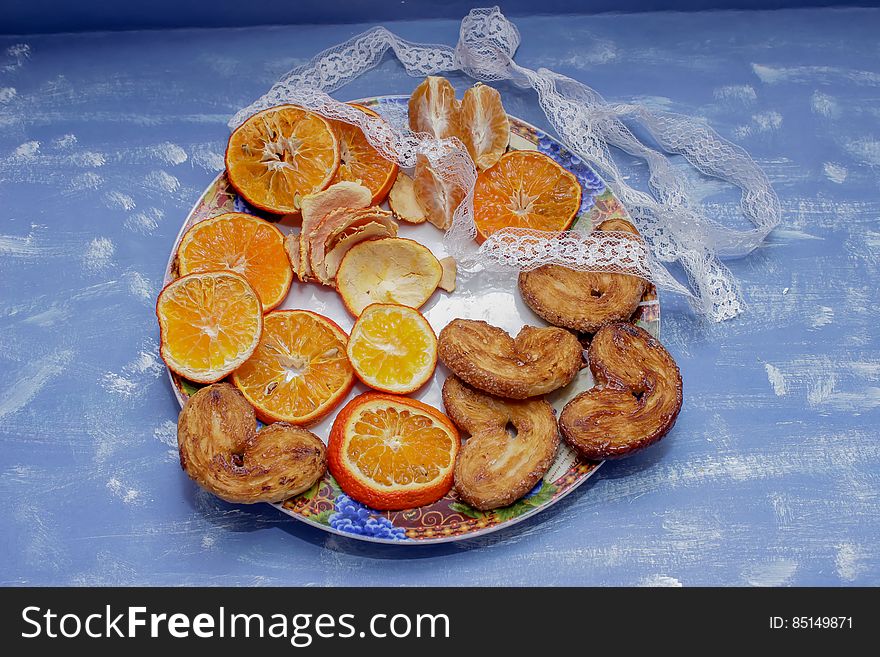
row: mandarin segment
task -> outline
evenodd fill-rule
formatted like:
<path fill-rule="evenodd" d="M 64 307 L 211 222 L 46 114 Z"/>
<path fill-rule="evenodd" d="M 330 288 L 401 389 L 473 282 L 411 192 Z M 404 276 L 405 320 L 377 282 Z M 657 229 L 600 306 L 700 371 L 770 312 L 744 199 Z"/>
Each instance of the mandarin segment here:
<path fill-rule="evenodd" d="M 462 187 L 444 179 L 437 173 L 431 165 L 429 160 L 424 154 L 418 153 L 416 160 L 416 165 L 414 170 L 413 185 L 417 202 L 422 209 L 428 221 L 441 230 L 447 230 L 452 224 L 455 211 L 465 197 L 465 191 Z"/>
<path fill-rule="evenodd" d="M 508 117 L 503 107 L 500 93 L 492 87 L 482 84 L 477 84 L 465 92 L 461 105 L 460 116 L 460 136 L 478 170 L 485 170 L 495 165 L 507 149 L 510 136 L 510 126 Z"/>
<path fill-rule="evenodd" d="M 474 190 L 474 220 L 477 230 L 477 241 L 481 243 L 493 233 L 505 227 L 518 227 L 546 231 L 563 231 L 569 227 L 577 214 L 581 201 L 581 188 L 576 177 L 549 157 L 536 151 L 509 151 L 493 167 L 479 173 Z"/>
<path fill-rule="evenodd" d="M 413 91 L 408 104 L 408 112 L 410 129 L 414 132 L 421 133 L 426 133 L 438 139 L 459 135 L 459 102 L 455 97 L 455 90 L 448 80 L 440 76 L 429 76 Z"/>
<path fill-rule="evenodd" d="M 284 235 L 273 225 L 257 217 L 240 213 L 226 213 L 194 224 L 182 238 L 177 252 L 178 268 L 181 276 L 196 272 L 227 270 L 243 275 L 258 293 L 265 313 L 281 304 L 289 290 L 294 275 L 284 248 Z"/>
<path fill-rule="evenodd" d="M 197 383 L 213 383 L 223 378 L 248 359 L 256 348 L 263 330 L 263 313 L 258 295 L 244 277 L 232 272 L 213 271 L 186 275 L 168 284 L 158 296 L 156 311 L 160 329 L 160 353 L 167 366 L 181 376 Z"/>
<path fill-rule="evenodd" d="M 263 336 L 252 357 L 233 373 L 232 381 L 255 408 L 259 419 L 265 422 L 284 421 L 294 425 L 309 426 L 319 421 L 341 401 L 353 385 L 354 374 L 346 355 L 347 335 L 335 323 L 319 314 L 304 310 L 272 311 L 266 315 Z"/>
<path fill-rule="evenodd" d="M 280 105 L 255 114 L 238 127 L 229 138 L 225 159 L 228 180 L 243 198 L 253 206 L 277 214 L 299 214 L 303 197 L 321 190 L 329 185 L 339 166 L 339 151 L 337 139 L 329 123 L 323 117 L 292 105 Z"/>

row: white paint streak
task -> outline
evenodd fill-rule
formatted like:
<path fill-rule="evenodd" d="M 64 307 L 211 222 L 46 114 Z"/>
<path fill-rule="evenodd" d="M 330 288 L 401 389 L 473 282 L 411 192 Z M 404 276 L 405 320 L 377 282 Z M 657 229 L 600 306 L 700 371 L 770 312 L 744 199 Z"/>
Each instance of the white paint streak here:
<path fill-rule="evenodd" d="M 92 240 L 89 244 L 83 256 L 83 263 L 86 269 L 95 272 L 99 272 L 108 269 L 113 263 L 113 256 L 115 252 L 115 245 L 108 237 L 100 237 Z"/>
<path fill-rule="evenodd" d="M 28 364 L 24 375 L 14 381 L 0 393 L 0 419 L 17 412 L 25 406 L 42 390 L 45 385 L 62 373 L 73 357 L 73 352 L 69 350 L 63 350 Z"/>
<path fill-rule="evenodd" d="M 122 500 L 125 504 L 134 505 L 142 502 L 142 493 L 138 490 L 123 484 L 120 480 L 115 477 L 111 477 L 106 484 L 107 488 L 118 498 Z"/>
<path fill-rule="evenodd" d="M 825 162 L 823 165 L 823 170 L 827 178 L 832 182 L 837 184 L 841 184 L 847 179 L 848 171 L 846 167 L 840 164 L 831 162 Z"/>
<path fill-rule="evenodd" d="M 29 45 L 24 43 L 10 45 L 5 52 L 6 56 L 11 62 L 3 65 L 1 70 L 8 72 L 12 72 L 21 68 L 26 60 L 30 57 L 31 50 Z"/>
<path fill-rule="evenodd" d="M 765 368 L 768 380 L 776 396 L 785 396 L 787 392 L 784 375 L 782 373 L 777 367 L 769 363 L 765 363 Z"/>
<path fill-rule="evenodd" d="M 84 168 L 96 168 L 104 166 L 106 163 L 106 157 L 101 153 L 89 151 L 84 151 L 84 152 L 72 154 L 69 159 L 72 164 Z"/>
<path fill-rule="evenodd" d="M 785 82 L 801 83 L 806 82 L 815 84 L 817 80 L 825 80 L 842 78 L 856 84 L 866 86 L 880 86 L 880 74 L 870 71 L 865 71 L 840 67 L 824 66 L 802 66 L 786 67 L 765 65 L 753 63 L 752 70 L 764 84 L 777 84 Z"/>
<path fill-rule="evenodd" d="M 130 271 L 125 274 L 123 278 L 127 281 L 129 290 L 135 297 L 144 300 L 153 300 L 155 293 L 152 285 L 147 277 L 136 271 Z"/>
<path fill-rule="evenodd" d="M 789 583 L 796 571 L 798 566 L 796 562 L 789 559 L 778 559 L 767 563 L 759 564 L 749 564 L 743 571 L 743 578 L 748 585 L 759 587 L 772 587 L 781 586 Z"/>
<path fill-rule="evenodd" d="M 178 447 L 177 434 L 177 424 L 171 420 L 167 420 L 154 429 L 154 436 L 158 441 L 167 446 L 175 449 Z"/>
<path fill-rule="evenodd" d="M 677 578 L 659 574 L 657 575 L 651 575 L 644 578 L 639 582 L 639 586 L 646 587 L 682 587 L 683 585 Z"/>
<path fill-rule="evenodd" d="M 825 306 L 819 306 L 813 314 L 810 324 L 812 328 L 820 328 L 832 323 L 834 316 L 834 311 L 832 308 Z"/>
<path fill-rule="evenodd" d="M 163 170 L 158 170 L 152 172 L 145 177 L 145 184 L 150 187 L 159 191 L 170 193 L 177 191 L 180 187 L 180 182 L 176 177 Z"/>
<path fill-rule="evenodd" d="M 865 556 L 864 552 L 861 547 L 850 543 L 843 543 L 836 546 L 835 566 L 838 574 L 844 581 L 851 582 L 856 580 L 863 568 L 862 562 Z"/>
<path fill-rule="evenodd" d="M 751 104 L 755 102 L 757 98 L 756 90 L 750 85 L 728 85 L 716 88 L 713 92 L 715 99 L 722 101 L 732 101 L 744 104 Z"/>
<path fill-rule="evenodd" d="M 212 150 L 206 146 L 198 146 L 192 149 L 192 162 L 209 172 L 215 172 L 223 170 L 225 166 L 224 156 Z"/>
<path fill-rule="evenodd" d="M 164 212 L 160 209 L 153 207 L 145 211 L 134 214 L 126 218 L 124 225 L 130 230 L 143 234 L 151 234 L 157 229 L 159 224 L 164 218 Z"/>
<path fill-rule="evenodd" d="M 753 115 L 752 120 L 759 132 L 768 132 L 773 130 L 777 130 L 782 126 L 783 118 L 781 114 L 775 111 L 768 111 Z"/>
<path fill-rule="evenodd" d="M 72 192 L 78 192 L 82 191 L 95 190 L 101 187 L 105 181 L 101 176 L 93 172 L 90 171 L 71 178 L 67 189 Z"/>
<path fill-rule="evenodd" d="M 156 159 L 164 163 L 172 165 L 178 165 L 188 160 L 187 152 L 181 147 L 175 144 L 168 142 L 164 142 L 149 149 L 149 153 Z"/>
<path fill-rule="evenodd" d="M 860 160 L 864 163 L 873 166 L 880 166 L 880 141 L 872 138 L 865 137 L 860 139 L 847 141 L 844 145 L 844 149 L 852 155 Z"/>
<path fill-rule="evenodd" d="M 829 118 L 837 118 L 840 114 L 840 108 L 836 98 L 816 90 L 811 97 L 811 108 L 814 113 Z"/>
<path fill-rule="evenodd" d="M 77 138 L 74 134 L 70 133 L 62 136 L 53 140 L 53 146 L 58 149 L 66 150 L 71 148 L 77 144 Z"/>
<path fill-rule="evenodd" d="M 133 210 L 136 206 L 136 201 L 129 195 L 115 190 L 109 192 L 104 195 L 104 201 L 106 206 L 112 209 L 121 209 L 127 211 Z"/>
<path fill-rule="evenodd" d="M 12 159 L 15 161 L 30 160 L 35 158 L 39 155 L 40 147 L 40 142 L 36 141 L 28 141 L 18 146 L 12 153 Z"/>
<path fill-rule="evenodd" d="M 106 391 L 128 398 L 134 396 L 138 389 L 138 384 L 116 373 L 108 372 L 103 375 L 101 382 L 102 386 Z"/>

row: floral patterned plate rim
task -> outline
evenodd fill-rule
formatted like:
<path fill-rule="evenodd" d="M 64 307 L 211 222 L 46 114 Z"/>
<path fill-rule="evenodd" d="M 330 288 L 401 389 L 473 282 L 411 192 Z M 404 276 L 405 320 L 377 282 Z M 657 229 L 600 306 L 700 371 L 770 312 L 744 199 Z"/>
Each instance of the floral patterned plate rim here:
<path fill-rule="evenodd" d="M 562 442 L 556 460 L 542 481 L 526 496 L 508 507 L 487 512 L 478 511 L 457 499 L 453 491 L 434 504 L 402 511 L 381 512 L 370 509 L 347 497 L 329 473 L 305 493 L 274 506 L 284 513 L 322 530 L 350 538 L 395 545 L 423 545 L 470 539 L 505 528 L 531 517 L 562 499 L 595 473 L 602 463 L 583 461 Z M 627 217 L 626 212 L 599 176 L 559 142 L 539 128 L 511 116 L 511 149 L 540 150 L 576 175 L 582 186 L 583 201 L 575 223 L 586 222 L 593 226 L 610 217 Z M 455 316 L 470 316 L 476 319 L 488 319 L 512 331 L 526 323 L 545 325 L 522 304 L 513 284 L 507 281 L 508 288 L 465 289 L 428 303 L 422 310 L 437 331 Z M 183 234 L 196 222 L 229 211 L 249 212 L 275 222 L 279 219 L 254 210 L 238 197 L 221 172 L 202 194 L 185 220 L 171 250 L 165 276 L 166 284 L 176 277 L 176 251 Z M 301 307 L 326 314 L 349 331 L 353 321 L 331 290 L 310 284 L 292 290 L 282 308 Z M 636 322 L 655 336 L 659 335 L 660 309 L 655 290 L 650 288 L 633 318 Z M 589 369 L 583 369 L 571 385 L 550 395 L 549 400 L 558 414 L 568 399 L 594 385 Z M 408 96 L 380 96 L 356 101 L 394 120 L 405 108 Z M 440 257 L 445 256 L 441 233 L 429 225 L 411 227 L 401 225 L 401 234 L 422 241 Z M 441 409 L 440 393 L 442 365 L 433 379 L 416 397 Z M 172 387 L 181 406 L 198 386 L 169 372 Z M 312 430 L 325 441 L 333 419 L 333 414 Z M 278 224 L 282 230 L 290 229 L 283 222 Z M 352 395 L 364 391 L 356 387 Z"/>

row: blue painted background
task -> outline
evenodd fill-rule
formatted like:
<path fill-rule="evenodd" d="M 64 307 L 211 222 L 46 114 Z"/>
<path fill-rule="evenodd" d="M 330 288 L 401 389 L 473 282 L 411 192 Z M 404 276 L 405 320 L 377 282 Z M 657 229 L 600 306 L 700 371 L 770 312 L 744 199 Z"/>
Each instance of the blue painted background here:
<path fill-rule="evenodd" d="M 221 166 L 228 116 L 266 90 L 282 72 L 370 24 L 5 37 L 0 39 L 0 493 L 0 582 L 7 584 L 434 584 L 823 585 L 880 583 L 877 543 L 880 526 L 880 360 L 877 291 L 880 268 L 880 10 L 824 10 L 516 18 L 524 40 L 516 59 L 529 67 L 546 66 L 588 82 L 610 99 L 628 99 L 704 117 L 722 133 L 748 149 L 767 171 L 781 198 L 785 222 L 756 254 L 732 265 L 750 302 L 749 314 L 725 324 L 705 324 L 674 297 L 664 297 L 662 338 L 682 367 L 687 400 L 677 426 L 661 444 L 629 460 L 609 464 L 571 497 L 528 523 L 478 541 L 444 547 L 399 549 L 359 544 L 303 526 L 265 506 L 230 506 L 198 490 L 181 472 L 172 447 L 177 407 L 159 360 L 153 306 L 170 246 L 188 209 Z M 410 91 L 416 83 L 390 62 L 339 93 L 340 98 Z M 390 25 L 405 38 L 454 43 L 459 27 L 453 20 L 417 20 Z M 736 217 L 737 195 L 716 182 L 693 176 L 698 195 L 718 217 Z M 501 86 L 509 112 L 544 125 L 531 93 Z M 644 177 L 643 167 L 621 155 L 620 162 L 636 182 Z"/>
<path fill-rule="evenodd" d="M 438 18 L 461 19 L 475 4 L 468 0 L 258 0 L 191 0 L 187 2 L 176 0 L 152 0 L 148 2 L 119 2 L 115 0 L 80 0 L 76 2 L 60 2 L 56 0 L 3 0 L 3 21 L 0 33 L 15 34 L 193 27 L 236 27 L 260 25 L 309 24 L 330 24 L 434 19 Z M 800 7 L 877 6 L 877 0 L 578 0 L 509 0 L 496 2 L 508 16 L 553 15 L 580 13 L 591 14 L 614 12 L 685 11 L 774 9 Z"/>

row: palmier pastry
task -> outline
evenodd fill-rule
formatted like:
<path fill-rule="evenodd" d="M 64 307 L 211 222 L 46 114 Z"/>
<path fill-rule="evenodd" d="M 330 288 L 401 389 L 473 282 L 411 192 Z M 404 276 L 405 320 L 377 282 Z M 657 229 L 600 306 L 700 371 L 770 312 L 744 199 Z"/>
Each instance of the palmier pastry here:
<path fill-rule="evenodd" d="M 543 477 L 555 459 L 559 442 L 558 429 L 554 412 L 549 403 L 541 399 L 518 401 L 500 399 L 472 389 L 453 376 L 445 380 L 442 394 L 446 413 L 461 430 L 471 435 L 459 453 L 454 472 L 454 487 L 461 498 L 476 509 L 489 510 L 509 505 L 529 492 Z M 507 432 L 510 425 L 516 432 L 512 435 Z"/>
<path fill-rule="evenodd" d="M 520 272 L 518 282 L 520 291 L 524 301 L 536 314 L 551 324 L 580 332 L 594 333 L 601 325 L 615 321 L 625 321 L 635 312 L 647 286 L 646 281 L 633 275 L 613 273 L 582 272 L 557 265 L 545 265 L 532 271 Z M 629 232 L 637 236 L 638 232 L 632 224 L 622 219 L 610 219 L 601 223 L 596 230 Z"/>
<path fill-rule="evenodd" d="M 578 340 L 571 332 L 555 327 L 540 328 L 525 326 L 514 339 L 502 329 L 477 320 L 455 319 L 441 331 L 438 340 L 438 357 L 452 372 L 466 383 L 478 389 L 500 397 L 523 399 L 548 393 L 569 384 L 582 366 L 582 348 Z"/>
<path fill-rule="evenodd" d="M 566 404 L 560 416 L 560 426 L 564 439 L 587 459 L 595 460 L 624 457 L 661 439 L 674 425 L 682 404 L 682 380 L 677 365 L 660 342 L 642 329 L 627 323 L 620 322 L 604 326 L 594 336 L 588 352 L 588 361 L 597 386 L 578 395 Z"/>
<path fill-rule="evenodd" d="M 306 491 L 323 476 L 326 469 L 326 449 L 322 441 L 310 431 L 284 423 L 274 423 L 258 431 L 254 409 L 234 386 L 227 383 L 219 383 L 202 388 L 190 397 L 180 414 L 178 422 L 178 442 L 181 465 L 190 477 L 207 490 L 225 500 L 238 503 L 278 502 Z"/>

